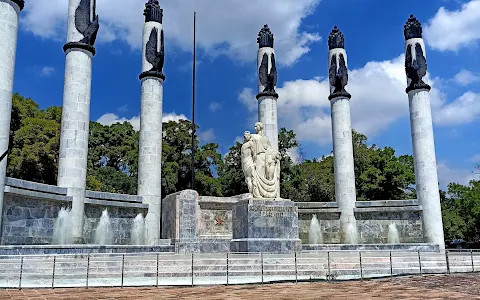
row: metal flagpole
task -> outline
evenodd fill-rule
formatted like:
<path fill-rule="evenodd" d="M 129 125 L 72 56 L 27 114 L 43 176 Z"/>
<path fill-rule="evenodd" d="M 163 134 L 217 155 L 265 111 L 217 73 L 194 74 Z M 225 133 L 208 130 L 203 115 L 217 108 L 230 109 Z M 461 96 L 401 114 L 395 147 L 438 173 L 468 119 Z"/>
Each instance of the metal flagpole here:
<path fill-rule="evenodd" d="M 196 13 L 194 10 L 193 31 L 193 63 L 192 86 L 192 132 L 191 145 L 192 149 L 191 150 L 192 154 L 191 169 L 191 176 L 192 174 L 191 183 L 191 189 L 194 189 L 195 171 L 195 165 L 194 167 L 195 159 L 195 84 L 196 62 Z"/>

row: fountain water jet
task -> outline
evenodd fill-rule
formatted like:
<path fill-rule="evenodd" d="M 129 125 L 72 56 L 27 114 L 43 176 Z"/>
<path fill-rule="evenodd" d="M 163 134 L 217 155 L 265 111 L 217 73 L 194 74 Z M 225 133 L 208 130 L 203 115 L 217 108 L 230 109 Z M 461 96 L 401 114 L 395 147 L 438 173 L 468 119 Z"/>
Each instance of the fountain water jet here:
<path fill-rule="evenodd" d="M 71 213 L 70 209 L 64 208 L 62 207 L 59 212 L 54 224 L 52 244 L 62 245 L 71 244 L 73 243 L 72 230 Z"/>
<path fill-rule="evenodd" d="M 101 217 L 96 229 L 95 228 L 95 233 L 94 240 L 95 244 L 104 245 L 112 245 L 113 243 L 113 236 L 110 223 L 110 219 L 106 208 L 102 213 Z"/>
<path fill-rule="evenodd" d="M 313 214 L 310 224 L 309 231 L 309 244 L 323 244 L 323 236 L 321 230 L 321 228 L 318 220 L 316 214 Z"/>
<path fill-rule="evenodd" d="M 345 240 L 346 244 L 358 244 L 359 242 L 359 237 L 356 226 L 350 223 L 347 227 L 346 238 Z"/>
<path fill-rule="evenodd" d="M 144 245 L 145 243 L 145 224 L 143 216 L 140 212 L 134 219 L 132 228 L 131 233 L 131 245 Z"/>
<path fill-rule="evenodd" d="M 391 244 L 396 244 L 400 243 L 399 233 L 397 229 L 397 227 L 395 223 L 391 223 L 388 227 L 388 237 L 387 235 L 388 243 Z"/>

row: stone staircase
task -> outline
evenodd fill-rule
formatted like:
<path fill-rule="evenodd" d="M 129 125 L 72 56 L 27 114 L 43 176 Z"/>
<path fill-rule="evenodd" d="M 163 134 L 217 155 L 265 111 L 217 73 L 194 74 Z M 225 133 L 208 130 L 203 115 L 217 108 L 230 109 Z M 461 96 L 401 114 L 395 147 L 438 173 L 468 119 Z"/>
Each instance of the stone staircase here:
<path fill-rule="evenodd" d="M 191 254 L 158 253 L 98 254 L 15 256 L 0 256 L 0 287 L 18 288 L 39 287 L 134 286 L 173 285 L 227 284 L 280 281 L 311 280 L 342 280 L 394 276 L 410 274 L 424 274 L 480 271 L 480 252 L 449 252 L 446 256 L 445 252 L 358 252 L 339 251 L 335 252 L 301 252 L 294 254 L 239 254 L 235 253 Z"/>

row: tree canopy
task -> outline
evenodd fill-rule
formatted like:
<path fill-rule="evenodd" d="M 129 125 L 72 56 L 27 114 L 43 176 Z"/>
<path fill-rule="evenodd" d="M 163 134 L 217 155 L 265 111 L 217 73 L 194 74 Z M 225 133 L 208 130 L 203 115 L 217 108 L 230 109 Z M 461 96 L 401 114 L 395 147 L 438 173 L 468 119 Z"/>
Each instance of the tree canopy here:
<path fill-rule="evenodd" d="M 11 152 L 8 157 L 7 176 L 26 180 L 55 185 L 57 180 L 58 158 L 61 115 L 61 108 L 54 106 L 42 110 L 32 99 L 14 93 L 12 104 L 10 143 Z M 139 134 L 129 122 L 118 123 L 108 126 L 94 122 L 90 122 L 87 180 L 87 188 L 91 190 L 129 194 L 137 194 L 138 155 Z M 399 199 L 411 199 L 416 197 L 413 156 L 409 155 L 396 155 L 394 149 L 388 146 L 383 148 L 368 144 L 368 138 L 363 134 L 353 131 L 353 142 L 357 196 L 357 201 Z M 292 130 L 281 128 L 279 132 L 279 151 L 281 155 L 281 197 L 297 201 L 326 202 L 335 200 L 334 159 L 332 155 L 312 159 L 293 161 L 289 153 L 300 150 L 301 146 Z M 200 144 L 195 136 L 195 188 L 200 195 L 221 196 L 232 196 L 248 192 L 241 166 L 241 143 L 236 142 L 224 157 L 219 152 L 219 145 L 215 143 Z M 448 184 L 448 191 L 440 191 L 446 239 L 476 240 L 480 239 L 480 181 L 476 180 L 465 186 L 457 183 Z M 191 188 L 191 135 L 192 125 L 190 121 L 180 120 L 163 123 L 162 168 L 162 196 Z"/>

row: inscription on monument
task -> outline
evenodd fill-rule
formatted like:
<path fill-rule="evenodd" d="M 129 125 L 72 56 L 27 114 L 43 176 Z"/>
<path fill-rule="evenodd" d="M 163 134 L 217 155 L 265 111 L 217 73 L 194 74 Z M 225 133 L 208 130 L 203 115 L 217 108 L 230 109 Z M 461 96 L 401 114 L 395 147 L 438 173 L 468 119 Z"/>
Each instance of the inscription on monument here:
<path fill-rule="evenodd" d="M 279 217 L 288 216 L 288 214 L 295 211 L 296 207 L 288 206 L 251 206 L 249 209 L 250 212 L 254 211 L 255 212 L 260 212 L 261 217 Z"/>

